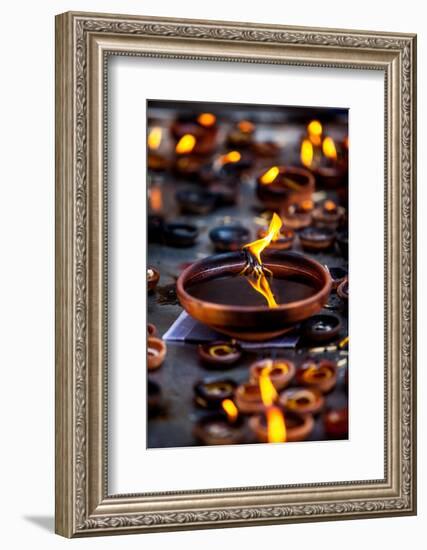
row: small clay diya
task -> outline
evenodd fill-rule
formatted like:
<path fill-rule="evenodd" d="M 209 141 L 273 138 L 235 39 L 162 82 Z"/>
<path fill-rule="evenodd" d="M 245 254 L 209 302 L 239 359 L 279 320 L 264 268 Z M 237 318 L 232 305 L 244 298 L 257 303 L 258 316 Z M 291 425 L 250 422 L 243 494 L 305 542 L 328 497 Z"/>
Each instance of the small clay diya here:
<path fill-rule="evenodd" d="M 317 227 L 324 227 L 332 229 L 337 229 L 340 222 L 343 218 L 345 214 L 345 210 L 343 207 L 339 206 L 332 200 L 328 199 L 323 202 L 323 205 L 319 206 L 314 209 L 312 214 L 313 224 Z"/>
<path fill-rule="evenodd" d="M 203 362 L 213 367 L 224 368 L 237 362 L 242 357 L 242 351 L 240 346 L 233 340 L 231 341 L 218 341 L 199 345 L 198 348 L 199 356 Z"/>
<path fill-rule="evenodd" d="M 295 234 L 293 230 L 285 228 L 282 225 L 278 238 L 270 243 L 269 248 L 273 250 L 287 250 L 292 248 L 295 238 Z M 261 228 L 258 230 L 257 237 L 260 238 L 264 238 L 268 232 L 268 228 Z"/>
<path fill-rule="evenodd" d="M 184 155 L 176 158 L 173 166 L 173 170 L 176 176 L 187 179 L 192 180 L 198 180 L 200 172 L 205 164 L 206 160 L 202 158 L 192 155 Z"/>
<path fill-rule="evenodd" d="M 213 162 L 213 170 L 221 176 L 230 176 L 239 174 L 244 171 L 250 169 L 254 161 L 253 155 L 248 152 L 233 150 L 234 151 L 229 151 L 218 156 Z"/>
<path fill-rule="evenodd" d="M 334 231 L 326 228 L 305 227 L 299 234 L 300 243 L 304 250 L 315 252 L 314 251 L 328 250 L 327 249 L 331 248 L 334 243 L 336 235 Z"/>
<path fill-rule="evenodd" d="M 346 162 L 334 162 L 326 159 L 322 159 L 318 166 L 313 167 L 312 170 L 315 176 L 318 187 L 324 189 L 335 189 L 342 186 L 347 186 L 348 182 L 348 170 Z"/>
<path fill-rule="evenodd" d="M 162 396 L 161 389 L 160 385 L 153 381 L 149 379 L 147 381 L 147 399 L 148 415 L 152 416 L 160 410 L 161 406 Z"/>
<path fill-rule="evenodd" d="M 227 183 L 223 181 L 215 181 L 208 185 L 209 192 L 216 196 L 216 204 L 218 207 L 225 206 L 232 206 L 237 204 L 239 196 L 238 188 L 233 183 Z"/>
<path fill-rule="evenodd" d="M 312 414 L 314 415 L 320 412 L 324 406 L 325 400 L 321 392 L 315 389 L 303 388 L 291 388 L 280 394 L 279 403 L 284 408 L 285 412 L 293 412 L 300 415 Z"/>
<path fill-rule="evenodd" d="M 299 230 L 309 226 L 312 222 L 312 213 L 314 205 L 313 200 L 305 200 L 300 203 L 293 204 L 289 206 L 286 212 L 282 215 L 285 226 L 291 229 L 295 230 Z"/>
<path fill-rule="evenodd" d="M 156 337 L 148 337 L 147 342 L 147 366 L 148 370 L 155 370 L 161 366 L 166 356 L 166 344 L 160 339 Z"/>
<path fill-rule="evenodd" d="M 173 222 L 165 224 L 163 231 L 164 242 L 169 246 L 176 247 L 189 247 L 195 244 L 199 232 L 197 227 L 191 224 L 185 223 Z"/>
<path fill-rule="evenodd" d="M 275 210 L 279 209 L 285 211 L 291 204 L 311 199 L 312 194 L 314 191 L 315 181 L 313 175 L 305 169 L 293 166 L 273 166 L 263 171 L 257 179 L 257 196 L 267 207 Z"/>
<path fill-rule="evenodd" d="M 337 289 L 340 284 L 345 280 L 348 275 L 348 272 L 344 269 L 340 267 L 329 267 L 328 265 L 328 269 L 332 279 L 332 287 L 333 289 Z"/>
<path fill-rule="evenodd" d="M 237 387 L 235 394 L 235 398 L 236 404 L 239 410 L 243 414 L 249 414 L 258 413 L 263 411 L 265 407 L 262 398 L 260 388 L 258 383 L 248 382 L 250 383 L 244 383 Z"/>
<path fill-rule="evenodd" d="M 301 415 L 296 414 L 293 412 L 286 412 L 284 415 L 286 430 L 286 442 L 296 442 L 306 440 L 314 428 L 314 420 L 311 414 Z M 262 414 L 256 415 L 249 419 L 249 426 L 256 436 L 259 441 L 264 443 L 268 442 L 268 428 L 266 414 L 263 412 Z"/>
<path fill-rule="evenodd" d="M 155 325 L 151 323 L 147 323 L 147 334 L 149 337 L 152 336 L 157 336 L 157 329 Z"/>
<path fill-rule="evenodd" d="M 337 336 L 341 327 L 341 321 L 337 316 L 330 314 L 318 314 L 306 320 L 302 323 L 301 332 L 310 342 L 321 343 L 331 340 Z"/>
<path fill-rule="evenodd" d="M 323 417 L 324 427 L 326 432 L 329 437 L 334 438 L 342 438 L 348 436 L 348 408 L 344 408 L 337 410 L 331 410 L 325 413 Z"/>
<path fill-rule="evenodd" d="M 158 270 L 153 267 L 149 266 L 147 268 L 147 282 L 148 292 L 152 292 L 156 287 L 158 283 L 160 278 L 160 274 Z"/>
<path fill-rule="evenodd" d="M 234 338 L 252 341 L 266 340 L 280 335 L 289 330 L 299 322 L 319 312 L 328 299 L 331 287 L 331 278 L 325 267 L 307 256 L 286 251 L 264 250 L 263 255 L 264 266 L 273 274 L 268 280 L 276 301 L 274 308 L 269 306 L 264 296 L 255 290 L 241 273 L 247 263 L 247 257 L 243 251 L 214 255 L 195 262 L 181 273 L 177 281 L 177 295 L 181 304 L 190 316 L 218 331 L 226 334 Z"/>
<path fill-rule="evenodd" d="M 265 359 L 257 361 L 250 366 L 250 383 L 259 384 L 259 378 L 262 371 L 267 372 L 270 379 L 275 388 L 279 391 L 286 387 L 291 381 L 295 374 L 295 365 L 287 359 L 276 358 L 274 359 Z"/>
<path fill-rule="evenodd" d="M 244 442 L 245 436 L 243 419 L 239 417 L 233 422 L 229 420 L 225 414 L 218 413 L 216 414 L 209 414 L 198 421 L 193 428 L 193 435 L 197 440 L 206 445 L 230 445 Z"/>
<path fill-rule="evenodd" d="M 227 137 L 227 144 L 234 147 L 238 147 L 242 148 L 249 147 L 253 142 L 255 131 L 255 124 L 248 120 L 242 120 L 237 123 L 233 129 L 232 129 Z"/>
<path fill-rule="evenodd" d="M 218 130 L 216 116 L 211 113 L 201 113 L 195 116 L 193 113 L 189 114 L 183 113 L 175 120 L 170 129 L 172 135 L 176 142 L 176 152 L 179 154 L 193 153 L 197 155 L 207 155 L 213 152 L 216 147 L 216 141 Z"/>
<path fill-rule="evenodd" d="M 346 258 L 348 257 L 348 232 L 349 231 L 345 230 L 337 233 L 336 239 L 338 247 L 343 257 Z"/>
<path fill-rule="evenodd" d="M 164 220 L 163 216 L 156 214 L 149 214 L 147 221 L 147 234 L 148 242 L 153 243 L 158 243 L 162 242 L 163 238 Z"/>
<path fill-rule="evenodd" d="M 169 163 L 168 159 L 164 153 L 164 148 L 161 147 L 162 142 L 163 130 L 160 126 L 154 126 L 149 130 L 147 137 L 147 163 L 148 169 L 152 171 L 159 172 L 164 171 L 168 169 Z M 163 152 L 160 150 L 163 149 Z"/>
<path fill-rule="evenodd" d="M 207 378 L 196 383 L 194 387 L 195 401 L 198 406 L 208 409 L 220 409 L 224 400 L 233 398 L 237 384 L 231 379 L 219 379 Z"/>
<path fill-rule="evenodd" d="M 307 387 L 318 390 L 323 393 L 327 393 L 335 387 L 337 380 L 337 368 L 335 362 L 327 360 L 322 360 L 318 362 L 310 360 L 302 364 L 301 368 L 297 371 L 296 378 L 298 384 Z"/>
<path fill-rule="evenodd" d="M 204 215 L 209 213 L 215 208 L 217 200 L 216 196 L 209 191 L 201 189 L 184 189 L 176 192 L 176 199 L 183 213 Z"/>
<path fill-rule="evenodd" d="M 210 231 L 209 236 L 217 251 L 234 251 L 241 250 L 243 245 L 249 242 L 251 236 L 249 230 L 239 224 L 231 224 L 229 225 L 223 225 L 215 228 Z"/>
<path fill-rule="evenodd" d="M 349 287 L 348 278 L 347 278 L 338 286 L 337 290 L 337 294 L 342 301 L 347 305 L 348 304 L 349 294 Z"/>

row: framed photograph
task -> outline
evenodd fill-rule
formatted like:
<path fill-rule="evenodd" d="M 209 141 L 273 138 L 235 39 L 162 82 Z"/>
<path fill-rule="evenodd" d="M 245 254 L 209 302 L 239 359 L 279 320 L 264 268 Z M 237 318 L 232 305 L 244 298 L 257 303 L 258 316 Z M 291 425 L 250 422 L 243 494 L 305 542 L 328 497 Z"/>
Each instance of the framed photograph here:
<path fill-rule="evenodd" d="M 415 335 L 416 284 L 415 179 L 416 39 L 415 35 L 67 12 L 56 17 L 56 532 L 67 537 L 416 514 Z"/>

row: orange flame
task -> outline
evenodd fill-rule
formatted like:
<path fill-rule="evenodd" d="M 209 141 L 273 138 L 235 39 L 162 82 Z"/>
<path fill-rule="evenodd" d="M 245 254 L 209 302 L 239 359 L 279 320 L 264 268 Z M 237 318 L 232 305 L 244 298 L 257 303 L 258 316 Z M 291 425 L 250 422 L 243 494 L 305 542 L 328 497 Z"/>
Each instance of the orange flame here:
<path fill-rule="evenodd" d="M 231 151 L 226 154 L 222 155 L 218 158 L 218 162 L 221 166 L 228 163 L 236 163 L 240 161 L 241 159 L 241 154 L 237 151 Z"/>
<path fill-rule="evenodd" d="M 310 142 L 317 146 L 320 146 L 321 142 L 321 137 L 323 129 L 321 123 L 317 120 L 313 120 L 308 124 L 307 129 L 308 134 Z"/>
<path fill-rule="evenodd" d="M 265 185 L 267 185 L 273 183 L 279 174 L 280 170 L 277 166 L 274 166 L 269 169 L 263 174 L 262 174 L 260 178 L 260 182 Z"/>
<path fill-rule="evenodd" d="M 213 126 L 216 122 L 216 117 L 214 114 L 210 113 L 202 113 L 198 116 L 197 120 L 199 124 L 205 127 L 209 127 Z"/>
<path fill-rule="evenodd" d="M 259 384 L 261 396 L 263 403 L 266 408 L 267 429 L 268 439 L 268 443 L 286 442 L 286 429 L 285 420 L 282 411 L 276 406 L 274 404 L 278 397 L 277 392 L 270 378 L 269 373 L 272 367 L 267 365 L 261 372 L 259 378 Z"/>
<path fill-rule="evenodd" d="M 273 239 L 278 237 L 283 223 L 280 217 L 274 212 L 270 223 L 267 235 L 264 237 L 246 245 L 242 248 L 248 249 L 251 254 L 257 259 L 258 264 L 262 265 L 262 261 L 260 256 L 264 249 L 269 246 Z"/>
<path fill-rule="evenodd" d="M 325 201 L 323 204 L 323 209 L 328 212 L 334 212 L 337 208 L 337 207 L 334 201 L 330 200 L 325 200 Z"/>
<path fill-rule="evenodd" d="M 249 277 L 247 279 L 253 289 L 260 293 L 266 300 L 269 307 L 273 308 L 274 307 L 278 307 L 278 305 L 273 294 L 266 276 L 263 272 L 256 274 L 256 280 L 253 280 L 253 278 Z"/>
<path fill-rule="evenodd" d="M 270 376 L 270 372 L 271 366 L 267 365 L 268 366 L 264 367 L 260 373 L 259 380 L 259 384 L 261 396 L 263 403 L 266 407 L 272 406 L 277 399 L 278 395 L 276 390 L 271 380 Z"/>
<path fill-rule="evenodd" d="M 226 413 L 229 420 L 229 421 L 233 422 L 237 419 L 238 415 L 238 410 L 236 406 L 232 400 L 230 399 L 226 399 L 222 401 L 222 407 L 223 409 Z"/>
<path fill-rule="evenodd" d="M 328 158 L 335 160 L 337 159 L 337 152 L 336 147 L 334 141 L 331 137 L 326 137 L 324 138 L 322 146 L 323 154 Z"/>
<path fill-rule="evenodd" d="M 180 139 L 177 144 L 175 149 L 177 154 L 182 154 L 191 153 L 195 146 L 196 142 L 196 141 L 195 137 L 191 134 L 184 134 Z"/>
<path fill-rule="evenodd" d="M 251 122 L 247 120 L 243 120 L 239 122 L 238 125 L 239 130 L 243 133 L 247 133 L 248 134 L 253 132 L 255 128 L 254 124 Z"/>
<path fill-rule="evenodd" d="M 159 148 L 162 138 L 162 129 L 159 127 L 153 127 L 149 133 L 147 140 L 149 150 L 156 150 Z"/>
<path fill-rule="evenodd" d="M 153 186 L 150 191 L 149 197 L 151 209 L 155 212 L 162 210 L 163 204 L 163 200 L 161 188 L 157 186 Z"/>
<path fill-rule="evenodd" d="M 314 151 L 313 150 L 313 146 L 312 142 L 308 139 L 304 139 L 302 142 L 300 155 L 301 163 L 308 168 L 312 166 L 311 165 L 313 160 Z"/>

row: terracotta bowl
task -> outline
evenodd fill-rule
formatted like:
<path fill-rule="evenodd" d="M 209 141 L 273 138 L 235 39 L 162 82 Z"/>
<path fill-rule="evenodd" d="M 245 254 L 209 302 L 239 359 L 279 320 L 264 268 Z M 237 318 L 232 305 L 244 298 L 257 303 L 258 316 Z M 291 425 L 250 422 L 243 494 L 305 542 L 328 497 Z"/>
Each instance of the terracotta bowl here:
<path fill-rule="evenodd" d="M 257 185 L 256 189 L 258 198 L 269 208 L 275 210 L 279 209 L 284 211 L 292 204 L 311 199 L 313 193 L 315 189 L 315 178 L 309 171 L 303 168 L 292 166 L 279 166 L 279 173 L 275 180 L 269 184 L 264 184 L 260 181 L 262 176 L 268 169 L 262 171 L 257 180 Z M 285 182 L 289 181 L 289 185 Z"/>
<path fill-rule="evenodd" d="M 162 364 L 165 358 L 166 354 L 166 344 L 160 339 L 156 337 L 148 337 L 147 342 L 147 364 L 148 370 L 153 370 L 159 368 Z"/>
<path fill-rule="evenodd" d="M 246 258 L 244 252 L 234 252 L 207 257 L 192 264 L 183 271 L 177 281 L 177 296 L 182 306 L 190 316 L 217 331 L 242 340 L 253 341 L 267 340 L 285 333 L 298 323 L 319 312 L 327 301 L 331 290 L 331 278 L 327 269 L 318 262 L 304 255 L 285 251 L 264 251 L 263 256 L 264 265 L 277 277 L 299 276 L 313 286 L 313 294 L 309 297 L 272 308 L 266 306 L 243 306 L 218 304 L 196 298 L 187 291 L 192 284 L 224 276 L 240 273 L 246 264 Z"/>

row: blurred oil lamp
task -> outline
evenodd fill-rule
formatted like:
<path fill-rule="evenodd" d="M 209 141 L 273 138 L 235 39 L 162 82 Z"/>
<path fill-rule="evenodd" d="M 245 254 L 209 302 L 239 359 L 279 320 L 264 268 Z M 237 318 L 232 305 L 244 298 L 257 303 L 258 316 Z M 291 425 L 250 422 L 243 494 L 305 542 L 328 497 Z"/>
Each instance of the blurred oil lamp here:
<path fill-rule="evenodd" d="M 232 206 L 237 203 L 239 198 L 239 194 L 237 186 L 230 181 L 218 180 L 210 183 L 207 188 L 209 192 L 215 195 L 216 199 L 216 204 L 218 207 L 227 206 Z"/>
<path fill-rule="evenodd" d="M 169 246 L 174 247 L 189 247 L 194 245 L 198 236 L 199 232 L 198 228 L 194 225 L 186 223 L 176 222 L 172 222 L 164 225 L 163 234 L 164 243 Z"/>
<path fill-rule="evenodd" d="M 147 323 L 147 335 L 153 337 L 157 336 L 157 327 L 153 324 L 151 323 Z"/>
<path fill-rule="evenodd" d="M 149 292 L 153 291 L 156 287 L 158 283 L 160 278 L 160 274 L 158 270 L 157 270 L 153 267 L 149 266 L 148 268 L 147 266 L 147 284 L 148 292 Z"/>
<path fill-rule="evenodd" d="M 335 241 L 336 235 L 334 231 L 326 228 L 305 227 L 299 234 L 300 243 L 304 250 L 315 252 L 316 251 L 321 251 L 326 250 L 332 247 Z"/>
<path fill-rule="evenodd" d="M 338 231 L 336 238 L 337 244 L 342 256 L 346 258 L 348 257 L 348 230 Z"/>
<path fill-rule="evenodd" d="M 242 251 L 212 256 L 196 262 L 182 272 L 177 281 L 177 294 L 182 306 L 192 317 L 216 330 L 232 337 L 248 340 L 266 340 L 284 333 L 298 322 L 318 312 L 327 301 L 331 285 L 330 276 L 326 269 L 317 262 L 302 255 L 296 255 L 286 251 L 275 250 L 263 252 L 280 230 L 282 223 L 278 215 L 274 214 L 266 237 L 257 240 L 244 246 Z"/>
<path fill-rule="evenodd" d="M 273 166 L 262 172 L 257 179 L 257 185 L 256 189 L 258 198 L 269 208 L 276 211 L 285 212 L 289 206 L 295 203 L 300 203 L 305 200 L 311 200 L 312 194 L 314 190 L 315 181 L 313 175 L 308 171 L 302 168 L 282 165 L 283 166 Z"/>
<path fill-rule="evenodd" d="M 209 236 L 217 251 L 235 251 L 240 250 L 245 243 L 250 239 L 250 231 L 246 228 L 239 224 L 229 224 L 227 225 L 222 225 L 215 228 L 210 231 Z"/>
<path fill-rule="evenodd" d="M 234 402 L 230 399 L 224 399 L 221 404 L 222 411 L 220 412 L 208 415 L 199 420 L 195 425 L 193 430 L 193 434 L 196 439 L 206 445 L 228 445 L 242 443 L 245 438 L 244 423 Z"/>
<path fill-rule="evenodd" d="M 238 174 L 251 167 L 253 163 L 252 157 L 247 153 L 241 152 L 236 150 L 232 150 L 220 155 L 214 160 L 213 165 L 213 170 L 217 173 L 228 175 L 233 175 Z"/>
<path fill-rule="evenodd" d="M 154 416 L 161 410 L 162 400 L 162 394 L 160 385 L 152 380 L 148 379 L 147 382 L 147 402 L 148 416 L 150 417 Z"/>
<path fill-rule="evenodd" d="M 169 162 L 165 153 L 160 151 L 160 147 L 162 143 L 163 134 L 164 130 L 160 127 L 156 126 L 151 128 L 148 134 L 147 139 L 147 146 L 148 150 L 147 159 L 147 163 L 148 169 L 152 171 L 157 172 L 165 171 L 169 166 Z"/>
<path fill-rule="evenodd" d="M 348 304 L 349 294 L 349 287 L 348 278 L 347 278 L 338 286 L 337 290 L 337 294 L 342 301 L 347 305 Z"/>
<path fill-rule="evenodd" d="M 304 321 L 301 326 L 301 332 L 308 341 L 316 343 L 322 343 L 331 340 L 337 336 L 341 327 L 341 321 L 337 316 L 330 314 L 318 314 Z"/>
<path fill-rule="evenodd" d="M 255 131 L 256 129 L 255 124 L 248 120 L 240 120 L 230 132 L 227 138 L 227 145 L 234 147 L 249 147 L 253 142 Z"/>
<path fill-rule="evenodd" d="M 171 126 L 171 133 L 176 142 L 176 154 L 187 154 L 192 153 L 196 155 L 208 155 L 212 153 L 216 147 L 216 140 L 218 131 L 217 118 L 213 113 L 207 113 L 191 114 L 183 114 L 178 117 Z"/>
<path fill-rule="evenodd" d="M 306 199 L 298 203 L 293 204 L 289 206 L 287 210 L 282 215 L 285 226 L 293 230 L 299 230 L 309 226 L 312 222 L 312 213 L 314 206 L 313 200 Z"/>
<path fill-rule="evenodd" d="M 235 389 L 237 384 L 231 379 L 219 379 L 207 378 L 196 383 L 194 387 L 195 401 L 197 405 L 203 408 L 219 410 L 223 401 L 226 399 L 232 399 L 234 395 Z"/>
<path fill-rule="evenodd" d="M 290 360 L 281 358 L 277 358 L 273 359 L 265 359 L 257 361 L 250 366 L 250 383 L 259 383 L 261 373 L 268 374 L 272 384 L 277 391 L 284 389 L 291 381 L 295 374 L 295 365 Z"/>
<path fill-rule="evenodd" d="M 316 389 L 323 393 L 327 393 L 335 387 L 337 380 L 337 368 L 335 362 L 327 360 L 323 360 L 316 362 L 312 360 L 308 360 L 302 364 L 301 368 L 297 371 L 296 378 L 298 384 L 312 389 Z"/>
<path fill-rule="evenodd" d="M 340 267 L 329 267 L 328 265 L 328 270 L 331 276 L 332 280 L 332 287 L 333 289 L 337 289 L 340 284 L 345 280 L 348 275 L 348 272 L 344 269 Z"/>
<path fill-rule="evenodd" d="M 271 250 L 287 250 L 292 248 L 295 238 L 295 234 L 293 230 L 286 228 L 283 225 L 280 230 L 279 234 L 274 237 L 269 246 Z M 257 233 L 257 238 L 263 238 L 267 236 L 268 232 L 268 228 L 260 228 Z"/>
<path fill-rule="evenodd" d="M 212 367 L 225 368 L 234 364 L 241 358 L 242 354 L 241 348 L 236 341 L 232 340 L 230 341 L 218 341 L 199 345 L 198 350 L 199 356 L 204 363 Z"/>
<path fill-rule="evenodd" d="M 251 150 L 257 157 L 264 158 L 272 158 L 277 157 L 280 152 L 280 146 L 276 142 L 272 141 L 254 141 L 251 146 Z"/>
<path fill-rule="evenodd" d="M 323 421 L 326 434 L 331 438 L 343 438 L 348 436 L 348 408 L 342 408 L 344 409 L 332 410 L 326 412 L 323 417 Z"/>
<path fill-rule="evenodd" d="M 284 408 L 285 413 L 292 412 L 301 415 L 311 414 L 316 415 L 324 408 L 325 400 L 322 393 L 315 389 L 303 388 L 290 388 L 281 393 L 279 399 L 279 403 Z"/>
<path fill-rule="evenodd" d="M 284 418 L 285 430 L 285 439 L 281 440 L 283 433 L 279 414 L 283 415 L 279 407 L 275 407 L 271 413 L 265 412 L 265 413 L 251 417 L 249 421 L 249 426 L 252 430 L 260 442 L 278 442 L 282 441 L 291 442 L 297 442 L 307 440 L 314 427 L 314 420 L 311 414 L 301 415 L 291 412 L 287 412 Z M 273 437 L 273 428 L 278 420 L 279 429 L 279 436 L 272 441 Z"/>
<path fill-rule="evenodd" d="M 178 204 L 182 213 L 189 214 L 195 214 L 202 215 L 207 214 L 216 208 L 216 196 L 209 191 L 202 189 L 182 189 L 177 192 L 175 196 Z"/>
<path fill-rule="evenodd" d="M 251 414 L 263 411 L 264 407 L 262 399 L 261 394 L 260 388 L 258 383 L 247 382 L 238 386 L 235 393 L 235 399 L 237 406 L 239 410 L 242 414 Z"/>
<path fill-rule="evenodd" d="M 314 209 L 312 214 L 313 224 L 318 227 L 325 227 L 333 229 L 337 229 L 339 225 L 345 214 L 345 209 L 342 207 L 337 205 L 334 201 L 328 199 L 323 202 L 323 205 L 319 206 Z"/>
<path fill-rule="evenodd" d="M 160 339 L 156 337 L 148 337 L 147 342 L 147 366 L 148 370 L 154 370 L 160 367 L 164 361 L 166 354 L 167 349 L 165 343 Z"/>

